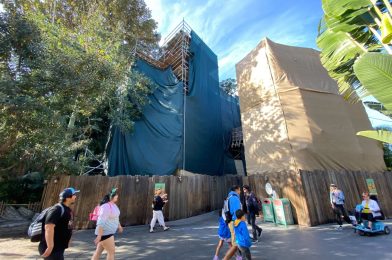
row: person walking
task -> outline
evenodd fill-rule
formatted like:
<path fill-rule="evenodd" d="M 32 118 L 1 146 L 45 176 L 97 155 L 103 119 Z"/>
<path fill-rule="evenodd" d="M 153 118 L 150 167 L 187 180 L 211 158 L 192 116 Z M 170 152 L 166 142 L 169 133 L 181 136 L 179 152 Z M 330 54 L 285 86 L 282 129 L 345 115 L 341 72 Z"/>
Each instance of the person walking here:
<path fill-rule="evenodd" d="M 259 207 L 255 194 L 253 193 L 248 185 L 244 185 L 243 187 L 243 191 L 245 196 L 245 201 L 247 212 L 247 217 L 248 225 L 249 223 L 252 227 L 253 241 L 257 242 L 262 233 L 262 228 L 256 225 L 256 216 L 260 210 Z"/>
<path fill-rule="evenodd" d="M 236 220 L 234 221 L 234 225 L 236 237 L 236 242 L 239 250 L 240 250 L 242 257 L 243 260 L 251 260 L 251 255 L 250 248 L 252 243 L 250 237 L 245 220 L 245 213 L 240 209 L 236 211 Z"/>
<path fill-rule="evenodd" d="M 219 221 L 219 225 L 218 232 L 219 240 L 213 260 L 219 260 L 219 254 L 220 250 L 225 242 L 227 242 L 229 246 L 230 249 L 232 245 L 231 242 L 231 237 L 230 230 L 227 223 L 226 222 L 223 217 L 224 212 L 222 212 L 222 216 L 220 216 Z"/>
<path fill-rule="evenodd" d="M 224 260 L 228 260 L 238 251 L 238 247 L 236 241 L 236 237 L 234 229 L 234 222 L 237 218 L 235 212 L 240 209 L 242 208 L 240 200 L 240 197 L 241 189 L 239 185 L 236 185 L 232 186 L 231 190 L 228 195 L 228 202 L 230 215 L 232 216 L 231 220 L 228 225 L 230 230 L 231 236 L 232 247 L 228 250 L 224 258 Z M 236 258 L 238 260 L 242 259 L 238 254 Z"/>
<path fill-rule="evenodd" d="M 347 223 L 351 224 L 351 221 L 347 214 L 346 209 L 345 211 L 344 205 L 345 199 L 343 191 L 339 190 L 336 184 L 331 184 L 330 187 L 330 200 L 331 206 L 336 217 L 337 222 L 339 226 L 335 229 L 340 230 L 342 230 L 342 217 Z"/>
<path fill-rule="evenodd" d="M 156 222 L 158 219 L 159 224 L 162 226 L 164 231 L 168 230 L 170 228 L 165 225 L 164 218 L 162 210 L 164 205 L 168 202 L 167 195 L 168 194 L 162 194 L 162 190 L 160 189 L 156 189 L 155 194 L 153 201 L 153 217 L 150 224 L 150 233 L 153 233 Z"/>
<path fill-rule="evenodd" d="M 74 204 L 77 198 L 76 194 L 80 191 L 70 187 L 62 191 L 59 196 L 59 204 L 57 204 L 48 210 L 44 219 L 42 229 L 42 234 L 38 249 L 41 256 L 47 260 L 63 260 L 65 249 L 69 247 L 69 242 L 72 236 L 73 222 L 73 214 L 70 206 Z"/>
<path fill-rule="evenodd" d="M 97 223 L 95 231 L 96 239 L 93 241 L 96 245 L 96 249 L 92 257 L 92 260 L 99 260 L 103 250 L 107 250 L 107 260 L 114 260 L 115 256 L 115 246 L 114 235 L 117 231 L 122 234 L 123 229 L 119 221 L 120 211 L 116 204 L 118 200 L 117 188 L 113 188 L 109 194 L 105 195 L 102 201 L 101 200 L 98 216 Z"/>

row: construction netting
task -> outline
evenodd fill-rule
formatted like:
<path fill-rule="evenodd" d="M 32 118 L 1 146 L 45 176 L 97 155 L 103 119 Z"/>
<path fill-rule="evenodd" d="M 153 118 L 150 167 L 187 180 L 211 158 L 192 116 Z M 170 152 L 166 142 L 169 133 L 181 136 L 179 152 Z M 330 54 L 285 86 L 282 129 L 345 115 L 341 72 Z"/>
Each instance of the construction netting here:
<path fill-rule="evenodd" d="M 178 169 L 183 169 L 196 173 L 213 175 L 232 174 L 236 173 L 234 161 L 229 152 L 231 129 L 241 126 L 238 99 L 227 95 L 220 90 L 219 86 L 217 57 L 201 39 L 192 31 L 191 33 L 188 92 L 184 101 L 183 83 L 176 78 L 171 68 L 164 70 L 156 68 L 144 61 L 138 60 L 135 68 L 156 83 L 157 88 L 150 97 L 150 102 L 143 110 L 143 116 L 135 123 L 133 133 L 123 133 L 118 129 L 113 129 L 108 157 L 109 171 L 109 176 L 124 175 L 171 175 Z M 185 110 L 185 128 L 184 125 L 184 108 Z"/>
<path fill-rule="evenodd" d="M 353 104 L 346 101 L 339 94 L 336 82 L 330 78 L 327 72 L 321 64 L 318 50 L 281 45 L 265 39 L 241 61 L 236 65 L 238 82 L 245 153 L 248 174 L 256 174 L 260 172 L 272 172 L 288 170 L 352 170 L 381 171 L 386 169 L 383 159 L 383 151 L 379 142 L 355 135 L 358 131 L 371 129 L 371 125 L 362 104 L 358 103 Z"/>

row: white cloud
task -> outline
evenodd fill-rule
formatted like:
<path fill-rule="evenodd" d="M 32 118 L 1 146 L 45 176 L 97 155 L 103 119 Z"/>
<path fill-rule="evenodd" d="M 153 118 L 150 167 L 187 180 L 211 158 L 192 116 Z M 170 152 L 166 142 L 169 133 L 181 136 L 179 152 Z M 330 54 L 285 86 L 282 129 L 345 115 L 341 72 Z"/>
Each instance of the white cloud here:
<path fill-rule="evenodd" d="M 263 1 L 257 2 L 250 0 L 244 0 L 240 2 L 236 0 L 212 0 L 202 1 L 168 0 L 145 0 L 146 4 L 151 10 L 152 16 L 158 23 L 158 30 L 162 36 L 161 44 L 167 35 L 184 19 L 212 50 L 218 55 L 220 75 L 220 79 L 224 79 L 228 77 L 235 77 L 235 64 L 239 61 L 259 43 L 262 38 L 267 37 L 274 41 L 284 44 L 290 45 L 310 47 L 307 42 L 314 40 L 309 38 L 309 34 L 307 24 L 315 22 L 317 26 L 317 17 L 310 15 L 305 18 L 303 13 L 298 13 L 298 10 L 287 10 L 277 15 L 271 17 L 271 9 L 276 7 L 272 6 L 272 1 Z M 253 12 L 253 17 L 247 14 L 257 9 L 261 12 Z M 278 8 L 272 12 L 278 12 Z M 254 16 L 259 14 L 259 18 Z"/>

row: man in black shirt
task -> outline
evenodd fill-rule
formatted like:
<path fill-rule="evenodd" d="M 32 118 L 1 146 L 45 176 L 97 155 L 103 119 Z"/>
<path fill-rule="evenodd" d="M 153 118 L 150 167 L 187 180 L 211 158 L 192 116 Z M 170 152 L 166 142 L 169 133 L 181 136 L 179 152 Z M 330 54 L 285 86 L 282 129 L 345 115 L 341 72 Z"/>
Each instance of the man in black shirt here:
<path fill-rule="evenodd" d="M 41 240 L 38 248 L 40 253 L 44 259 L 49 260 L 64 260 L 64 252 L 68 245 L 72 235 L 72 231 L 73 213 L 69 207 L 74 204 L 76 199 L 76 194 L 80 191 L 73 188 L 65 188 L 60 194 L 60 202 L 49 209 L 46 215 L 43 223 L 43 227 Z"/>
<path fill-rule="evenodd" d="M 165 225 L 164 220 L 162 209 L 166 202 L 168 202 L 167 198 L 167 194 L 162 194 L 162 190 L 158 189 L 155 194 L 153 202 L 153 217 L 150 226 L 150 233 L 154 232 L 154 230 L 153 230 L 157 220 L 158 220 L 159 224 L 164 228 L 164 231 L 168 230 L 170 228 Z"/>

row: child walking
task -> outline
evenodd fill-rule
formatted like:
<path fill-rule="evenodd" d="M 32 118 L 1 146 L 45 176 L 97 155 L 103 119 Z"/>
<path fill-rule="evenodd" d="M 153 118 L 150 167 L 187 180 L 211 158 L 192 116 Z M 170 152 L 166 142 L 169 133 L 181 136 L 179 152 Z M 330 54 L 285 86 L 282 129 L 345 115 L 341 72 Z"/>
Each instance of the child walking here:
<path fill-rule="evenodd" d="M 226 241 L 231 249 L 232 244 L 231 243 L 231 235 L 230 230 L 227 224 L 223 218 L 224 217 L 220 216 L 219 221 L 219 227 L 218 232 L 219 240 L 213 260 L 219 260 L 219 254 L 220 250 L 223 245 L 224 241 L 225 243 Z"/>
<path fill-rule="evenodd" d="M 242 257 L 243 260 L 251 260 L 251 258 L 250 247 L 252 243 L 251 240 L 247 226 L 244 212 L 240 209 L 235 212 L 237 218 L 234 222 L 234 227 L 236 238 L 236 242 L 239 250 L 240 250 Z"/>

